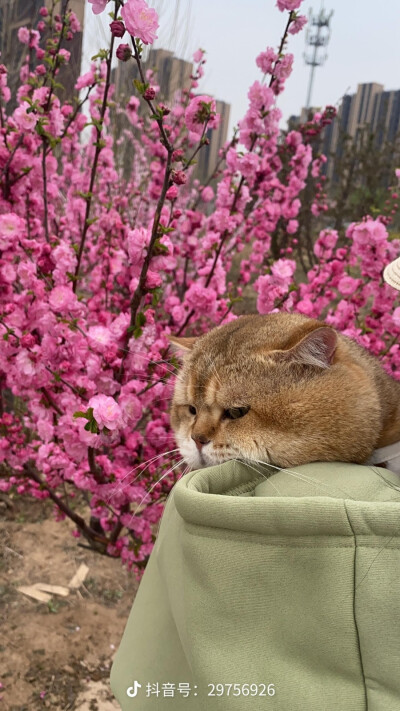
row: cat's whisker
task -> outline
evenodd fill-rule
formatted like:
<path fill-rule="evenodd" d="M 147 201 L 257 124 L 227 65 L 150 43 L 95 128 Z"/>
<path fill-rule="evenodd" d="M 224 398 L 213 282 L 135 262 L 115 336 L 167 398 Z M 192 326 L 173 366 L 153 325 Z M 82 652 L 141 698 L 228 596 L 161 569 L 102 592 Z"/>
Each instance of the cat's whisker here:
<path fill-rule="evenodd" d="M 149 364 L 159 365 L 164 364 L 165 366 L 169 366 L 168 371 L 171 375 L 176 375 L 179 369 L 175 366 L 169 362 L 164 359 L 160 359 L 159 361 L 155 361 L 145 354 L 133 351 L 129 349 L 121 349 L 121 350 L 134 356 L 138 358 L 142 358 L 148 361 Z M 173 370 L 171 368 L 172 366 Z"/>
<path fill-rule="evenodd" d="M 152 492 L 157 485 L 158 484 L 164 479 L 178 467 L 183 464 L 185 460 L 182 458 L 180 461 L 168 470 L 156 481 L 137 505 L 135 510 L 133 511 L 132 516 L 136 515 L 137 512 L 141 505 Z"/>
<path fill-rule="evenodd" d="M 166 377 L 167 374 L 161 375 L 154 374 L 155 377 L 148 376 L 141 372 L 139 372 L 131 371 L 131 379 L 134 380 L 149 382 L 154 382 L 158 379 L 161 383 L 161 379 Z M 176 375 L 171 373 L 171 377 L 172 376 Z M 166 384 L 168 383 L 163 383 Z"/>
<path fill-rule="evenodd" d="M 165 452 L 161 453 L 146 461 L 140 463 L 128 472 L 122 479 L 118 481 L 118 485 L 112 492 L 110 496 L 105 502 L 110 503 L 112 496 L 123 491 L 125 487 L 120 486 L 126 479 L 129 476 L 137 469 L 142 466 L 143 468 L 135 477 L 130 483 L 132 486 L 142 474 L 149 465 L 158 459 L 165 456 L 165 457 L 169 455 L 179 451 L 176 447 L 175 449 Z"/>
<path fill-rule="evenodd" d="M 273 489 L 277 492 L 279 496 L 283 496 L 279 490 L 272 482 L 269 477 L 265 475 L 261 472 L 255 467 L 251 466 L 250 461 L 253 461 L 245 458 L 240 459 L 242 460 L 234 460 L 237 461 L 242 461 L 249 467 L 257 473 L 264 477 L 267 482 L 271 485 Z"/>
<path fill-rule="evenodd" d="M 318 487 L 324 488 L 331 492 L 335 490 L 340 491 L 345 494 L 348 499 L 354 500 L 354 497 L 350 495 L 347 491 L 336 485 L 332 487 L 320 481 L 302 473 L 297 472 L 291 469 L 283 467 L 279 467 L 268 462 L 264 462 L 260 460 L 251 460 L 265 466 L 271 467 L 279 471 L 284 471 L 289 474 L 300 480 L 304 481 L 306 483 L 312 484 Z"/>

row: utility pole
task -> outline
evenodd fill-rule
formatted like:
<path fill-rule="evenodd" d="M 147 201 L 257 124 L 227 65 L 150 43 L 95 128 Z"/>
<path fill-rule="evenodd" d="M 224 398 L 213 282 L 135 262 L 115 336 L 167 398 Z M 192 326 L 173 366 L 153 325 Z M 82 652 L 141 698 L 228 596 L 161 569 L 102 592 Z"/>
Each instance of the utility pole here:
<path fill-rule="evenodd" d="M 305 63 L 311 67 L 307 94 L 306 107 L 308 110 L 311 105 L 311 98 L 314 79 L 315 67 L 323 65 L 327 58 L 327 53 L 323 55 L 319 54 L 319 49 L 327 46 L 329 41 L 331 32 L 330 27 L 330 21 L 333 14 L 333 10 L 328 14 L 322 6 L 318 14 L 314 15 L 311 8 L 309 15 L 308 28 L 306 34 L 306 43 L 311 49 L 310 53 L 305 52 L 304 57 Z"/>

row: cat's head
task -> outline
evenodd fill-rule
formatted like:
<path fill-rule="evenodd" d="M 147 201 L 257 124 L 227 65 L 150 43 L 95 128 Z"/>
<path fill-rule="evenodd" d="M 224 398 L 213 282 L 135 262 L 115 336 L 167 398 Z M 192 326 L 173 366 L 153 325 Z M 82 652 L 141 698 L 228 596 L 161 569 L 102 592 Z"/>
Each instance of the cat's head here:
<path fill-rule="evenodd" d="M 171 424 L 182 456 L 192 469 L 210 466 L 232 459 L 262 460 L 283 468 L 314 461 L 365 461 L 372 451 L 379 435 L 380 405 L 371 375 L 361 349 L 326 324 L 295 314 L 277 313 L 264 316 L 244 316 L 197 338 L 170 338 L 176 349 L 183 354 L 183 366 L 178 375 L 171 407 Z"/>

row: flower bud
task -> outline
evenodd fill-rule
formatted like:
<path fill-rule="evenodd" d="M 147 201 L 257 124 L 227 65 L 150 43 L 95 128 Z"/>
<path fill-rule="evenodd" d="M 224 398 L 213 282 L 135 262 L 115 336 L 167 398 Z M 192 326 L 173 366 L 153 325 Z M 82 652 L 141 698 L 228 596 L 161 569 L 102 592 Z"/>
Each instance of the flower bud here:
<path fill-rule="evenodd" d="M 26 334 L 21 337 L 20 341 L 20 345 L 24 348 L 29 348 L 35 345 L 36 341 L 35 337 L 31 334 Z"/>
<path fill-rule="evenodd" d="M 124 62 L 129 60 L 132 55 L 132 53 L 130 48 L 128 44 L 120 44 L 117 49 L 116 51 L 116 55 L 119 60 L 124 61 Z"/>
<path fill-rule="evenodd" d="M 182 160 L 184 153 L 182 149 L 177 149 L 173 151 L 171 159 L 173 163 L 174 162 L 182 161 Z"/>
<path fill-rule="evenodd" d="M 175 184 L 167 190 L 166 195 L 166 199 L 169 200 L 175 200 L 178 196 L 178 189 Z"/>
<path fill-rule="evenodd" d="M 185 184 L 187 180 L 187 176 L 185 172 L 183 171 L 177 171 L 173 170 L 171 173 L 171 178 L 173 182 L 177 185 L 181 185 Z"/>
<path fill-rule="evenodd" d="M 147 100 L 153 100 L 155 97 L 156 93 L 154 88 L 153 87 L 149 87 L 144 91 L 143 98 Z"/>
<path fill-rule="evenodd" d="M 110 27 L 112 35 L 119 38 L 123 37 L 123 36 L 125 32 L 125 26 L 123 22 L 119 20 L 115 20 L 110 23 Z"/>

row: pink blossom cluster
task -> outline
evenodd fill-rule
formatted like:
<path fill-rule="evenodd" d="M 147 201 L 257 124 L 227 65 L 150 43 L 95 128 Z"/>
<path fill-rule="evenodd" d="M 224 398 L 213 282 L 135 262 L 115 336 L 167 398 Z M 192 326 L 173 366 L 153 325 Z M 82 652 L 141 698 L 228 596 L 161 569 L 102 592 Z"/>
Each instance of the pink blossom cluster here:
<path fill-rule="evenodd" d="M 394 292 L 381 281 L 382 266 L 397 254 L 399 243 L 389 239 L 385 220 L 368 218 L 349 227 L 345 238 L 326 225 L 312 247 L 316 265 L 300 280 L 293 251 L 298 242 L 304 190 L 313 187 L 312 213 L 324 217 L 327 203 L 323 180 L 324 156 L 313 154 L 313 142 L 334 115 L 331 109 L 318 114 L 303 127 L 281 136 L 277 99 L 292 71 L 293 55 L 268 48 L 256 58 L 264 78 L 253 83 L 248 92 L 248 108 L 235 137 L 222 149 L 219 163 L 204 185 L 197 180 L 191 164 L 205 144 L 206 133 L 219 125 L 213 98 L 195 93 L 205 65 L 204 50 L 197 50 L 192 80 L 167 107 L 158 101 L 157 77 L 149 70 L 141 98 L 150 115 L 139 110 L 140 99 L 133 94 L 123 106 L 114 101 L 109 79 L 112 56 L 94 63 L 75 85 L 81 92 L 81 102 L 61 101 L 51 88 L 63 63 L 69 60 L 68 43 L 79 27 L 72 12 L 62 18 L 43 7 L 39 29 L 19 32 L 28 56 L 22 67 L 17 109 L 6 111 L 10 96 L 5 67 L 0 67 L 1 116 L 0 165 L 3 176 L 0 198 L 0 379 L 7 406 L 0 420 L 1 489 L 45 498 L 62 491 L 64 502 L 83 492 L 90 503 L 90 519 L 96 518 L 102 533 L 97 540 L 128 565 L 143 566 L 153 543 L 153 525 L 159 519 L 166 495 L 180 474 L 168 414 L 176 364 L 169 354 L 167 334 L 203 333 L 212 326 L 235 319 L 232 307 L 248 288 L 256 291 L 258 312 L 267 313 L 281 307 L 325 319 L 378 354 L 383 354 L 388 370 L 400 376 L 400 348 L 391 340 L 399 333 L 400 319 Z M 154 11 L 142 0 L 127 0 L 111 31 L 115 39 L 126 31 L 143 43 L 152 43 L 159 24 Z M 289 12 L 288 33 L 300 20 L 296 12 L 301 2 L 278 0 L 278 8 Z M 236 283 L 231 282 L 233 256 L 247 248 Z M 109 0 L 89 0 L 96 14 L 116 6 Z M 277 235 L 284 234 L 284 247 L 273 257 Z M 77 535 L 89 533 L 81 523 L 77 523 Z M 123 128 L 115 139 L 114 121 Z M 10 407 L 12 396 L 24 407 Z M 90 140 L 80 140 L 85 126 Z M 128 170 L 122 158 L 132 156 Z"/>

